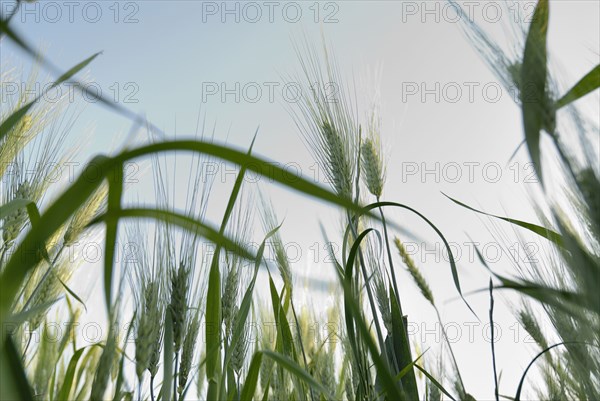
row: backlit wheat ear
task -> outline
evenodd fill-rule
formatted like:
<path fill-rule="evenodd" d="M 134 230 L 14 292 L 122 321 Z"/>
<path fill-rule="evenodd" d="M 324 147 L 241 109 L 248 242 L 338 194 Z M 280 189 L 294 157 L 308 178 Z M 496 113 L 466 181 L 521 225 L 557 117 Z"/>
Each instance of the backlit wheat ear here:
<path fill-rule="evenodd" d="M 407 267 L 410 274 L 417 286 L 420 290 L 425 299 L 435 306 L 433 294 L 428 284 L 418 268 L 417 267 L 412 258 L 408 253 L 399 238 L 395 238 L 395 244 L 403 261 Z"/>
<path fill-rule="evenodd" d="M 77 210 L 71 219 L 65 231 L 63 239 L 65 246 L 72 245 L 81 235 L 89 223 L 102 211 L 106 204 L 106 200 L 108 192 L 108 187 L 107 183 L 103 183 L 92 195 L 81 208 Z"/>
<path fill-rule="evenodd" d="M 366 138 L 361 147 L 361 166 L 363 175 L 363 179 L 370 193 L 377 198 L 380 198 L 383 190 L 384 182 L 384 175 L 383 164 L 380 150 L 375 142 L 373 138 Z"/>
<path fill-rule="evenodd" d="M 600 180 L 596 175 L 593 168 L 589 167 L 584 169 L 578 174 L 577 183 L 580 189 L 581 195 L 585 204 L 584 208 L 588 218 L 588 225 L 590 226 L 590 230 L 595 237 L 597 242 L 600 242 Z"/>
<path fill-rule="evenodd" d="M 235 345 L 234 349 L 231 351 L 232 353 L 230 364 L 235 373 L 240 376 L 243 367 L 247 352 L 248 348 L 248 332 L 245 330 L 243 330 L 242 334 Z M 235 312 L 235 317 L 236 325 L 239 318 L 239 310 L 236 305 Z"/>
<path fill-rule="evenodd" d="M 188 300 L 189 278 L 191 273 L 190 268 L 180 264 L 179 268 L 171 270 L 171 299 L 169 307 L 172 315 L 174 348 L 174 352 L 178 353 L 181 349 L 184 333 L 184 324 L 186 320 L 186 316 L 188 311 Z"/>
<path fill-rule="evenodd" d="M 303 49 L 296 49 L 302 68 L 303 77 L 295 82 L 303 82 L 301 100 L 294 105 L 299 108 L 290 110 L 305 142 L 323 171 L 327 180 L 338 195 L 348 199 L 352 199 L 354 178 L 356 173 L 356 167 L 358 128 L 354 107 L 346 88 L 342 84 L 343 80 L 332 55 L 326 49 L 321 59 L 315 50 L 307 44 Z"/>
<path fill-rule="evenodd" d="M 373 278 L 372 279 L 374 288 L 375 296 L 382 318 L 385 327 L 390 334 L 392 331 L 392 321 L 390 304 L 390 300 L 385 278 L 384 276 L 385 266 L 380 266 L 378 261 L 375 256 L 372 247 L 368 246 L 366 249 L 366 258 L 371 268 Z"/>
<path fill-rule="evenodd" d="M 112 369 L 115 361 L 118 356 L 117 351 L 117 337 L 116 333 L 110 333 L 99 360 L 92 386 L 90 398 L 91 401 L 101 401 L 105 400 L 105 394 L 108 387 Z"/>
<path fill-rule="evenodd" d="M 52 374 L 54 370 L 54 362 L 50 363 L 48 361 L 57 361 L 58 357 L 58 349 L 59 343 L 53 339 L 56 334 L 51 332 L 56 326 L 47 321 L 44 316 L 42 328 L 40 335 L 40 342 L 37 348 L 35 366 L 32 383 L 37 394 L 46 394 L 52 379 Z"/>
<path fill-rule="evenodd" d="M 384 325 L 389 334 L 392 332 L 392 322 L 390 306 L 389 301 L 389 295 L 384 281 L 380 274 L 376 274 L 374 278 L 375 295 L 380 311 Z"/>
<path fill-rule="evenodd" d="M 159 323 L 162 317 L 159 308 L 159 287 L 157 282 L 151 282 L 146 284 L 144 291 L 142 304 L 140 309 L 137 313 L 137 323 L 135 340 L 136 350 L 136 373 L 140 382 L 145 370 L 150 368 L 150 362 L 153 357 L 157 344 L 159 340 L 160 327 Z"/>
<path fill-rule="evenodd" d="M 542 332 L 537 320 L 529 307 L 525 307 L 524 309 L 520 310 L 518 315 L 520 323 L 529 335 L 533 338 L 536 343 L 541 349 L 545 349 L 548 347 L 548 343 L 545 337 Z"/>
<path fill-rule="evenodd" d="M 48 274 L 40 285 L 38 291 L 34 293 L 29 308 L 38 308 L 43 305 L 47 305 L 52 303 L 58 299 L 60 295 L 64 293 L 64 289 L 60 281 L 64 282 L 68 281 L 72 271 L 67 264 L 63 263 L 55 268 Z M 37 329 L 44 319 L 49 306 L 35 315 L 29 322 L 30 330 L 34 330 Z"/>
<path fill-rule="evenodd" d="M 353 173 L 351 160 L 348 156 L 344 145 L 342 137 L 335 127 L 330 121 L 323 121 L 321 129 L 324 141 L 327 160 L 330 167 L 330 178 L 335 191 L 341 196 L 345 198 L 351 198 L 352 194 Z"/>
<path fill-rule="evenodd" d="M 28 214 L 26 208 L 22 208 L 5 217 L 3 221 L 3 231 L 2 235 L 4 247 L 8 247 L 17 237 L 28 220 Z M 25 179 L 16 189 L 13 199 L 31 199 L 32 193 L 31 185 Z"/>
<path fill-rule="evenodd" d="M 240 282 L 238 267 L 232 263 L 225 279 L 225 283 L 221 302 L 222 306 L 222 318 L 225 324 L 226 332 L 229 337 L 233 329 L 236 305 L 238 297 Z"/>
<path fill-rule="evenodd" d="M 186 332 L 182 350 L 181 363 L 179 367 L 178 388 L 179 397 L 181 398 L 186 387 L 191 369 L 195 353 L 195 347 L 198 340 L 198 337 L 200 326 L 199 314 L 196 312 L 186 328 Z"/>

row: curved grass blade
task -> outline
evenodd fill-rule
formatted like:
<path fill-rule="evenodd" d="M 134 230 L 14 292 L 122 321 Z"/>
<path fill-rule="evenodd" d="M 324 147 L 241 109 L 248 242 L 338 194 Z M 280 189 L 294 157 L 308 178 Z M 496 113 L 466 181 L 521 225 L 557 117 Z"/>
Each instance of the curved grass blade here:
<path fill-rule="evenodd" d="M 350 200 L 339 196 L 333 192 L 300 176 L 291 177 L 288 171 L 261 158 L 244 153 L 226 146 L 204 141 L 183 141 L 168 141 L 144 146 L 136 149 L 128 150 L 114 157 L 114 162 L 123 162 L 150 154 L 179 150 L 195 152 L 213 156 L 240 166 L 272 180 L 289 188 L 313 197 L 359 213 L 363 209 Z M 378 220 L 380 219 L 374 214 L 369 216 Z"/>
<path fill-rule="evenodd" d="M 120 219 L 123 218 L 149 218 L 170 223 L 184 229 L 192 231 L 218 245 L 219 244 L 227 250 L 235 253 L 244 258 L 255 261 L 256 257 L 252 253 L 241 244 L 236 243 L 235 241 L 224 235 L 219 233 L 215 228 L 205 223 L 198 221 L 191 217 L 168 210 L 139 208 L 125 208 L 117 211 L 106 212 L 92 221 L 89 226 L 93 225 L 112 217 Z"/>
<path fill-rule="evenodd" d="M 94 180 L 81 176 L 60 196 L 56 200 L 41 217 L 38 230 L 30 230 L 6 265 L 1 277 L 5 285 L 0 296 L 0 320 L 3 320 L 15 293 L 27 273 L 41 258 L 36 252 L 37 244 L 42 243 L 46 240 L 85 202 L 106 176 L 110 172 L 127 161 L 147 155 L 163 152 L 182 150 L 210 155 L 243 166 L 290 188 L 311 196 L 354 211 L 361 211 L 360 207 L 352 202 L 336 195 L 332 192 L 301 177 L 290 179 L 289 172 L 264 160 L 224 146 L 217 145 L 213 143 L 197 141 L 173 141 L 153 144 L 132 150 L 127 150 L 114 157 L 98 156 L 88 163 L 101 172 L 101 176 Z"/>
<path fill-rule="evenodd" d="M 56 274 L 55 278 L 57 278 L 64 289 L 75 299 L 83 306 L 86 312 L 87 312 L 87 307 L 83 300 L 71 289 L 70 289 L 68 285 L 62 281 Z"/>
<path fill-rule="evenodd" d="M 592 92 L 600 87 L 600 64 L 594 68 L 579 81 L 561 98 L 555 103 L 555 108 L 559 109 L 579 99 Z"/>
<path fill-rule="evenodd" d="M 75 351 L 69 362 L 62 385 L 58 393 L 57 400 L 60 401 L 66 400 L 70 400 L 71 389 L 73 385 L 74 378 L 79 360 L 83 354 L 87 347 L 83 347 Z"/>
<path fill-rule="evenodd" d="M 437 387 L 444 394 L 453 401 L 456 401 L 456 399 L 438 382 L 432 375 L 419 365 L 414 365 Z"/>
<path fill-rule="evenodd" d="M 381 202 L 378 202 L 365 206 L 361 215 L 373 209 L 383 207 L 396 207 L 408 210 L 415 214 L 423 220 L 433 229 L 443 242 L 449 257 L 449 262 L 455 287 L 464 303 L 475 317 L 479 320 L 477 315 L 463 296 L 455 260 L 448 242 L 440 230 L 428 219 L 422 214 L 413 208 L 403 204 L 389 201 L 385 201 Z"/>
<path fill-rule="evenodd" d="M 442 194 L 455 203 L 461 206 L 477 213 L 503 220 L 512 224 L 519 226 L 528 230 L 552 242 L 558 246 L 562 248 L 563 246 L 563 240 L 562 236 L 558 233 L 550 229 L 530 223 L 506 217 L 495 215 L 482 211 L 478 210 L 459 201 L 449 196 L 442 192 Z"/>
<path fill-rule="evenodd" d="M 535 299 L 544 304 L 550 305 L 567 313 L 583 313 L 583 311 L 577 308 L 569 308 L 565 303 L 573 305 L 582 306 L 594 312 L 594 309 L 584 302 L 579 302 L 580 298 L 578 294 L 570 291 L 552 288 L 524 280 L 518 282 L 500 275 L 491 270 L 477 246 L 474 246 L 478 258 L 485 268 L 495 277 L 501 281 L 503 285 L 494 287 L 496 290 L 501 289 L 510 289 L 518 291 Z M 481 289 L 473 292 L 476 293 L 489 290 L 487 289 Z"/>
<path fill-rule="evenodd" d="M 555 348 L 562 345 L 575 344 L 579 344 L 588 345 L 580 342 L 561 342 L 550 346 L 546 348 L 537 354 L 530 362 L 526 368 L 522 376 L 518 386 L 516 394 L 514 398 L 515 401 L 521 401 L 521 394 L 524 382 L 527 374 L 529 370 L 533 365 L 536 361 L 538 359 L 546 353 Z"/>
<path fill-rule="evenodd" d="M 405 375 L 411 371 L 412 369 L 428 350 L 429 348 L 422 353 L 414 360 L 408 365 L 403 368 L 396 376 L 395 379 L 398 380 L 402 379 Z"/>

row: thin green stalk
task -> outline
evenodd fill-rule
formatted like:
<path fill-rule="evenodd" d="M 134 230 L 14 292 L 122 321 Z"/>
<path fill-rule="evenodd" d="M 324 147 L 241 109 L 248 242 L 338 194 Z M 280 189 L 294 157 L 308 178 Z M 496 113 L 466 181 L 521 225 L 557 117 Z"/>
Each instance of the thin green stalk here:
<path fill-rule="evenodd" d="M 379 210 L 382 221 L 383 228 L 384 232 L 384 236 L 390 269 L 392 281 L 396 295 L 396 299 L 399 307 L 400 313 L 403 314 L 403 310 L 402 310 L 399 293 L 400 294 L 397 284 L 397 281 L 395 276 L 395 272 L 392 255 L 390 247 L 386 221 L 382 207 L 379 208 Z M 377 202 L 380 203 L 380 197 L 377 197 Z M 412 360 L 412 355 L 410 359 Z"/>
<path fill-rule="evenodd" d="M 179 352 L 178 350 L 175 354 L 174 372 L 173 379 L 173 401 L 177 401 L 177 378 L 178 372 L 179 356 Z"/>
<path fill-rule="evenodd" d="M 499 401 L 498 380 L 497 368 L 496 361 L 495 347 L 494 324 L 493 315 L 494 309 L 493 286 L 493 282 L 490 277 L 489 289 L 490 299 L 490 305 L 489 314 L 491 329 L 491 346 L 493 367 L 494 379 L 494 385 L 495 383 L 494 392 L 496 401 Z"/>
<path fill-rule="evenodd" d="M 154 388 L 154 376 L 151 376 L 150 381 L 150 390 L 151 400 L 154 401 L 155 401 Z"/>
<path fill-rule="evenodd" d="M 295 309 L 294 304 L 291 293 L 290 291 L 290 302 L 296 326 L 296 329 L 298 333 L 299 339 L 299 343 L 303 359 L 304 364 L 304 368 L 308 371 L 308 365 L 302 338 L 301 330 Z M 310 396 L 312 401 L 314 401 L 313 391 L 309 391 Z"/>

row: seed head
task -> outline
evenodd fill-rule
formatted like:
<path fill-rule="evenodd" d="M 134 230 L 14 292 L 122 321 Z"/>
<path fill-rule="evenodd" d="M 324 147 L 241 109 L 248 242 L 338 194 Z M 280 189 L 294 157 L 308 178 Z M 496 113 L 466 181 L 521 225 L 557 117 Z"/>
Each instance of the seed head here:
<path fill-rule="evenodd" d="M 539 325 L 531 311 L 527 308 L 519 311 L 519 319 L 521 324 L 526 331 L 534 340 L 540 348 L 545 349 L 548 347 L 548 342 L 543 334 Z"/>
<path fill-rule="evenodd" d="M 140 381 L 145 370 L 148 369 L 152 373 L 151 367 L 156 370 L 158 362 L 153 358 L 157 357 L 154 354 L 158 345 L 158 353 L 160 353 L 160 345 L 156 343 L 160 342 L 160 325 L 161 317 L 159 301 L 159 284 L 155 281 L 151 281 L 146 284 L 143 292 L 142 302 L 138 311 L 137 329 L 135 342 L 136 346 L 136 373 Z"/>
<path fill-rule="evenodd" d="M 420 290 L 425 299 L 429 301 L 433 305 L 435 305 L 432 291 L 420 271 L 417 267 L 412 258 L 407 252 L 404 246 L 400 240 L 396 237 L 395 242 L 396 246 L 404 263 L 405 263 L 409 272 L 417 286 Z"/>
<path fill-rule="evenodd" d="M 328 163 L 328 172 L 333 186 L 337 194 L 346 198 L 351 198 L 352 190 L 352 167 L 342 137 L 335 127 L 331 125 L 329 121 L 324 121 L 321 129 L 324 142 L 324 149 L 326 153 L 326 159 Z"/>
<path fill-rule="evenodd" d="M 380 153 L 373 139 L 369 138 L 364 141 L 361 147 L 361 164 L 363 175 L 363 179 L 370 193 L 378 198 L 381 196 L 384 183 L 384 176 L 383 165 Z"/>
<path fill-rule="evenodd" d="M 232 351 L 232 356 L 230 362 L 233 369 L 239 376 L 243 367 L 247 352 L 248 348 L 248 333 L 244 330 L 239 338 Z M 236 323 L 239 318 L 239 311 L 237 306 L 235 307 Z"/>
<path fill-rule="evenodd" d="M 173 329 L 174 352 L 179 352 L 183 341 L 183 336 L 184 324 L 186 320 L 187 308 L 187 303 L 189 283 L 190 269 L 182 264 L 180 264 L 179 268 L 171 270 L 171 296 L 170 309 L 172 317 Z"/>
<path fill-rule="evenodd" d="M 82 207 L 77 210 L 70 221 L 65 232 L 63 239 L 66 246 L 73 244 L 82 233 L 90 221 L 101 211 L 105 204 L 105 200 L 108 193 L 108 185 L 102 184 L 93 194 Z"/>
<path fill-rule="evenodd" d="M 240 278 L 238 269 L 236 265 L 232 264 L 227 275 L 223 292 L 222 301 L 222 317 L 225 324 L 227 335 L 230 335 L 233 328 L 236 306 L 238 295 Z"/>
<path fill-rule="evenodd" d="M 390 334 L 392 331 L 392 321 L 391 312 L 388 293 L 385 283 L 380 273 L 375 273 L 374 281 L 375 289 L 375 294 L 382 318 L 385 327 Z"/>
<path fill-rule="evenodd" d="M 195 347 L 196 344 L 200 326 L 200 322 L 196 313 L 188 325 L 183 346 L 181 362 L 179 367 L 178 388 L 178 392 L 181 398 L 187 384 L 190 371 L 192 365 Z"/>
<path fill-rule="evenodd" d="M 26 223 L 28 218 L 28 216 L 26 208 L 20 208 L 4 218 L 3 227 L 3 238 L 4 244 L 10 244 L 15 240 Z M 32 189 L 30 183 L 25 179 L 17 188 L 15 192 L 14 199 L 31 199 Z"/>

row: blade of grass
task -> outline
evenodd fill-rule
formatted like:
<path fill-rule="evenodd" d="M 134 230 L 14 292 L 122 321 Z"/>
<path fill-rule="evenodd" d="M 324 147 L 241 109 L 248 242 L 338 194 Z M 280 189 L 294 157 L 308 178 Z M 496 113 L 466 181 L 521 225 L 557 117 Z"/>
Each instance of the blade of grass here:
<path fill-rule="evenodd" d="M 561 342 L 550 346 L 546 348 L 537 354 L 530 362 L 526 368 L 520 380 L 514 399 L 516 401 L 521 401 L 521 394 L 522 390 L 527 374 L 530 369 L 538 359 L 546 353 L 555 348 L 559 346 L 570 344 L 583 344 L 579 342 Z"/>
<path fill-rule="evenodd" d="M 121 201 L 123 190 L 123 181 L 124 177 L 123 170 L 123 165 L 117 165 L 114 170 L 114 179 L 109 181 L 108 200 L 107 217 L 105 221 L 106 225 L 105 242 L 104 275 L 104 291 L 106 308 L 110 311 L 112 296 L 112 285 L 115 250 L 118 232 L 118 219 L 113 215 L 121 210 Z"/>
<path fill-rule="evenodd" d="M 579 99 L 592 92 L 600 87 L 600 64 L 595 67 L 579 81 L 561 98 L 555 103 L 555 108 L 559 109 Z"/>
<path fill-rule="evenodd" d="M 500 401 L 499 400 L 498 377 L 496 360 L 495 343 L 494 316 L 493 318 L 494 308 L 494 303 L 493 290 L 494 288 L 492 279 L 490 277 L 489 283 L 489 287 L 490 305 L 489 314 L 491 333 L 491 344 L 492 360 L 494 379 L 494 393 L 496 401 Z"/>
<path fill-rule="evenodd" d="M 529 223 L 514 219 L 491 214 L 483 211 L 478 210 L 459 201 L 449 196 L 442 192 L 442 194 L 455 203 L 465 208 L 475 212 L 481 214 L 499 219 L 521 227 L 526 229 L 552 242 L 558 246 L 563 248 L 563 240 L 562 236 L 558 233 L 550 229 L 530 223 Z"/>
<path fill-rule="evenodd" d="M 415 365 L 436 387 L 449 398 L 453 401 L 456 401 L 456 399 L 438 382 L 432 375 L 419 365 Z"/>
<path fill-rule="evenodd" d="M 405 324 L 404 317 L 401 312 L 394 289 L 390 285 L 389 292 L 394 295 L 390 297 L 392 320 L 392 339 L 394 352 L 398 361 L 400 372 L 406 368 L 410 367 L 413 362 L 407 330 Z M 416 377 L 412 368 L 410 368 L 402 378 L 402 387 L 407 395 L 408 399 L 419 399 Z"/>
<path fill-rule="evenodd" d="M 253 356 L 250 365 L 246 379 L 241 392 L 240 401 L 253 401 L 260 372 L 262 360 L 262 352 L 256 352 Z"/>
<path fill-rule="evenodd" d="M 208 381 L 208 386 L 207 395 L 208 399 L 218 399 L 221 387 L 225 382 L 221 382 L 222 378 L 217 368 L 220 364 L 221 360 L 221 325 L 222 321 L 221 286 L 221 282 L 219 262 L 221 247 L 217 245 L 211 264 L 209 275 L 209 284 L 207 292 L 206 332 L 207 350 L 207 355 L 211 355 L 206 364 L 206 373 Z M 246 167 L 242 166 L 234 184 L 222 221 L 219 231 L 219 234 L 223 235 L 240 192 L 243 181 L 246 171 Z M 247 155 L 251 154 L 257 133 L 255 134 L 248 151 Z"/>
<path fill-rule="evenodd" d="M 160 395 L 163 401 L 170 401 L 172 393 L 171 389 L 173 372 L 173 355 L 174 353 L 172 320 L 169 308 L 167 308 L 165 315 L 165 324 L 163 352 L 163 380 Z"/>
<path fill-rule="evenodd" d="M 520 80 L 521 84 L 522 113 L 525 136 L 529 152 L 537 174 L 542 183 L 542 176 L 540 150 L 540 134 L 550 111 L 545 106 L 547 95 L 546 89 L 547 79 L 547 37 L 549 10 L 548 0 L 539 0 L 534 11 L 525 44 Z"/>
<path fill-rule="evenodd" d="M 71 389 L 73 386 L 74 378 L 79 360 L 85 351 L 89 347 L 83 347 L 75 351 L 69 362 L 62 385 L 58 393 L 57 400 L 70 400 Z"/>

